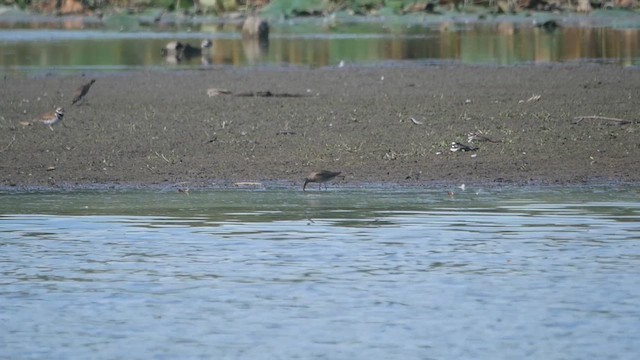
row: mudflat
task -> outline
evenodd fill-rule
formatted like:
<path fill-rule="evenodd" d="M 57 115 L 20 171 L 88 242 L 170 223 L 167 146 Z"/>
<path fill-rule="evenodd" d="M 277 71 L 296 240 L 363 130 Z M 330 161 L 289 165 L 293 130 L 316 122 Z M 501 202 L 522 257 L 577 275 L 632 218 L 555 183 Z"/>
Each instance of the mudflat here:
<path fill-rule="evenodd" d="M 131 72 L 111 74 L 61 75 L 27 78 L 9 73 L 0 82 L 0 188 L 79 188 L 107 186 L 159 186 L 177 184 L 186 187 L 205 187 L 246 182 L 271 182 L 300 186 L 308 172 L 319 170 L 341 171 L 344 177 L 333 180 L 337 185 L 457 183 L 568 184 L 572 183 L 633 182 L 640 181 L 640 70 L 600 65 L 575 65 L 487 67 L 455 66 L 355 67 L 313 69 L 221 69 L 166 72 Z M 64 120 L 50 129 L 45 124 L 22 125 L 59 105 L 66 109 Z M 91 78 L 97 79 L 84 101 L 71 105 L 75 90 Z M 473 151 L 450 151 L 452 141 L 478 148 Z M 475 140 L 467 138 L 472 131 L 478 135 Z"/>

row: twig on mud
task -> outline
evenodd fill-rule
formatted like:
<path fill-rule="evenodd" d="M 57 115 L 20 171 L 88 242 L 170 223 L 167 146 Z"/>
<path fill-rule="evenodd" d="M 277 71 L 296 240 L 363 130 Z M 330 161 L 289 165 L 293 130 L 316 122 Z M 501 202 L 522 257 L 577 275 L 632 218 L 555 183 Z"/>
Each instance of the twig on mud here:
<path fill-rule="evenodd" d="M 413 123 L 414 124 L 418 125 L 422 125 L 423 123 L 417 120 L 413 117 L 410 118 L 410 119 Z"/>
<path fill-rule="evenodd" d="M 578 124 L 580 122 L 585 119 L 600 120 L 610 121 L 618 123 L 620 125 L 628 124 L 632 122 L 631 121 L 623 119 L 607 117 L 592 115 L 594 116 L 584 116 L 574 117 L 574 124 Z"/>
<path fill-rule="evenodd" d="M 207 90 L 207 95 L 210 97 L 212 97 L 220 95 L 227 95 L 232 94 L 232 92 L 228 90 L 224 89 L 211 88 Z"/>
<path fill-rule="evenodd" d="M 268 91 L 247 92 L 234 94 L 234 96 L 241 97 L 269 97 L 290 98 L 304 97 L 307 96 L 302 94 L 288 93 L 271 93 L 273 92 L 266 90 Z"/>
<path fill-rule="evenodd" d="M 160 158 L 161 158 L 168 163 L 171 163 L 171 161 L 167 159 L 164 155 L 165 154 L 160 154 L 156 151 L 154 151 L 156 155 Z"/>
<path fill-rule="evenodd" d="M 15 141 L 16 140 L 15 135 L 14 135 L 8 145 L 3 148 L 0 152 L 1 153 L 9 149 Z"/>

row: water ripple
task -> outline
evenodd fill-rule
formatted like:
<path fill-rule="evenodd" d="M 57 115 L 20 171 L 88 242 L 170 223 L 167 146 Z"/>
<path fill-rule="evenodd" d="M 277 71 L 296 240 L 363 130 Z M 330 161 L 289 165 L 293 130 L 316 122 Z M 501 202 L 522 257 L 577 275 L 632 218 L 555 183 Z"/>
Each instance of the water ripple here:
<path fill-rule="evenodd" d="M 29 194 L 0 195 L 0 296 L 3 300 L 0 358 L 294 358 L 538 358 L 561 359 L 605 358 L 630 359 L 640 351 L 640 337 L 635 330 L 640 319 L 640 203 L 629 201 L 635 189 L 606 194 L 581 188 L 568 194 L 557 190 L 492 191 L 449 198 L 429 189 L 417 191 L 344 191 L 310 195 L 287 191 L 243 192 L 201 192 L 188 197 L 149 192 Z"/>

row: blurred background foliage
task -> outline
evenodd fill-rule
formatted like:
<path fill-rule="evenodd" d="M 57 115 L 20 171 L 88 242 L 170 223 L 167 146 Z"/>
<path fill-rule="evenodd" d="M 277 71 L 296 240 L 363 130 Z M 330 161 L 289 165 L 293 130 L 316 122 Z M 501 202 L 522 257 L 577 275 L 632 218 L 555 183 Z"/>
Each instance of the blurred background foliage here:
<path fill-rule="evenodd" d="M 567 11 L 588 12 L 594 9 L 626 9 L 632 11 L 640 10 L 640 0 L 0 0 L 0 4 L 43 13 L 70 14 L 88 14 L 96 12 L 120 11 L 124 9 L 132 14 L 150 9 L 162 9 L 169 12 L 180 11 L 184 13 L 206 13 L 221 14 L 257 8 L 265 15 L 283 17 L 324 15 L 338 11 L 344 11 L 354 15 L 376 15 L 399 14 L 414 12 L 438 13 L 442 11 L 458 11 L 473 12 L 483 8 L 496 13 L 516 13 L 533 10 L 538 11 L 563 12 Z"/>

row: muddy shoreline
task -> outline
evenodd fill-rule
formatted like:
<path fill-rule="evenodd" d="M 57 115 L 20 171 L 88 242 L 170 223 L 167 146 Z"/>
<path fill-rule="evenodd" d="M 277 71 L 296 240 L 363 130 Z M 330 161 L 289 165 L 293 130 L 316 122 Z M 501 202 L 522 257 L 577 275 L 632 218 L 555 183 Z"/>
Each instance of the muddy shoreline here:
<path fill-rule="evenodd" d="M 439 183 L 536 184 L 565 184 L 638 183 L 640 179 L 640 109 L 636 103 L 640 87 L 640 70 L 598 65 L 556 65 L 550 66 L 484 67 L 461 66 L 357 67 L 317 69 L 251 69 L 166 72 L 134 72 L 110 74 L 60 75 L 36 78 L 7 74 L 0 87 L 0 187 L 4 189 L 107 188 L 115 187 L 160 188 L 175 186 L 188 188 L 230 186 L 240 182 L 298 186 L 309 171 L 324 169 L 342 171 L 345 177 L 336 181 L 336 186 L 359 186 L 363 184 L 394 184 L 405 186 Z M 42 125 L 24 126 L 19 124 L 62 105 L 66 110 L 64 121 L 52 130 Z M 71 107 L 73 92 L 91 77 L 97 80 L 85 101 Z M 452 141 L 479 147 L 473 152 L 450 152 Z M 476 132 L 493 141 L 468 141 L 469 132 Z M 229 92 L 216 95 L 210 89 L 222 89 Z"/>

